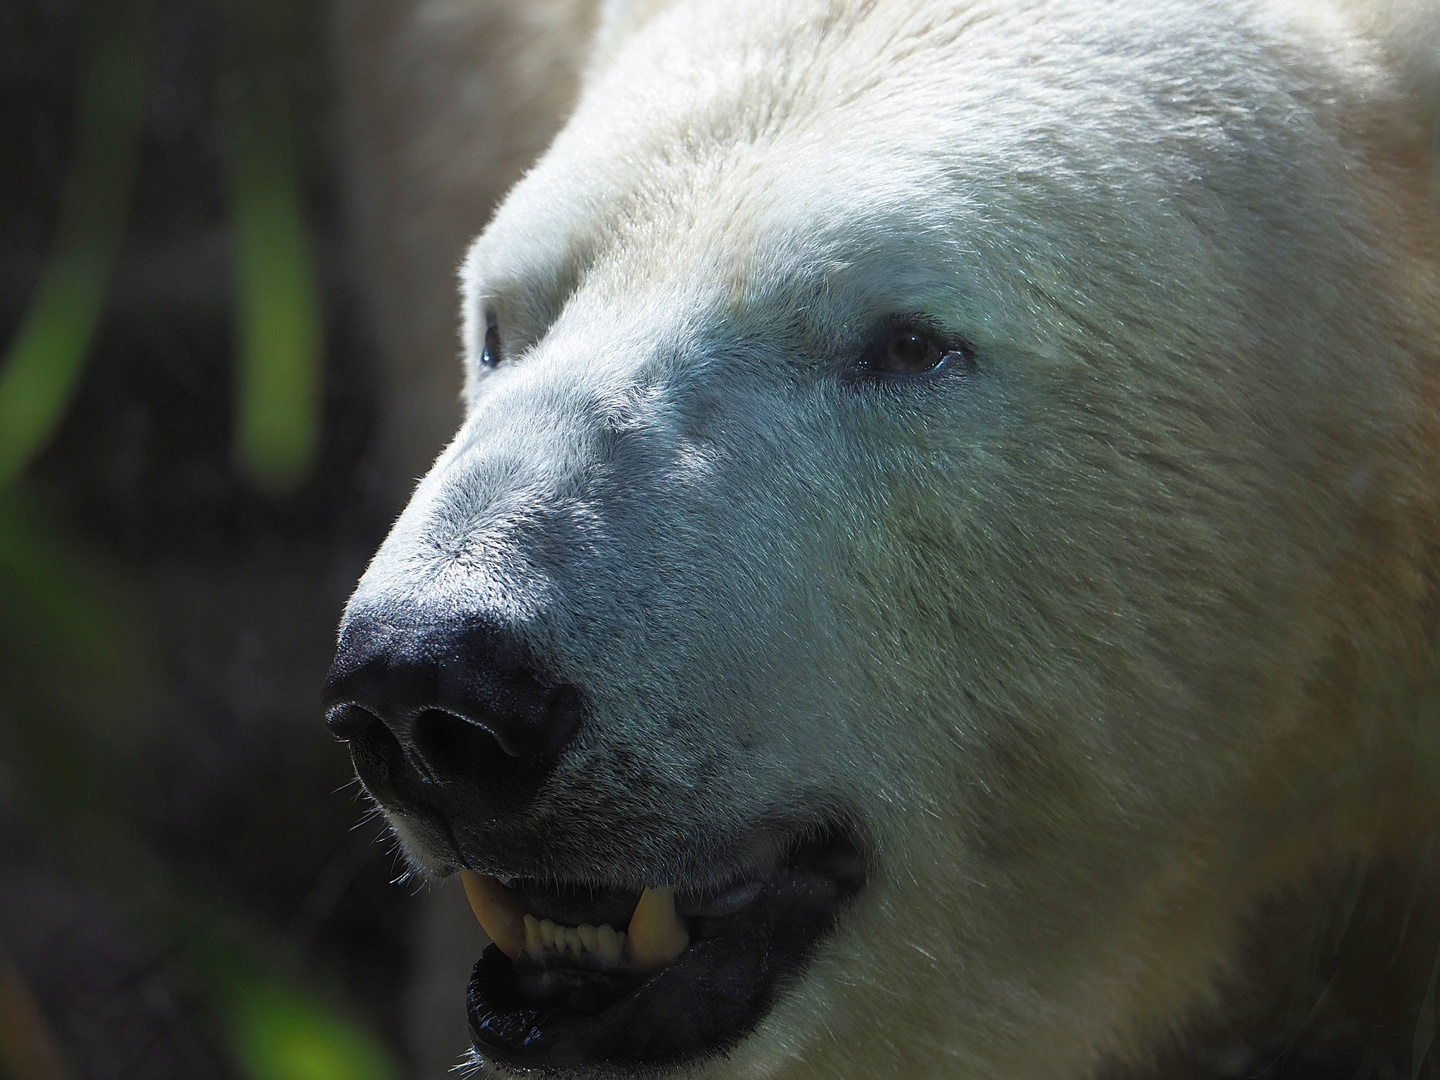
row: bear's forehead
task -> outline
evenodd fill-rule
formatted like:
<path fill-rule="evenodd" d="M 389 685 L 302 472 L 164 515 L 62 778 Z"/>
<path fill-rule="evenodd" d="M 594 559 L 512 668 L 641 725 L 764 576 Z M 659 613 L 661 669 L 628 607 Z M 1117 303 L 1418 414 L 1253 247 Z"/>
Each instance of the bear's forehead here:
<path fill-rule="evenodd" d="M 509 197 L 471 256 L 470 273 L 482 292 L 532 306 L 510 322 L 549 327 L 583 279 L 597 308 L 633 301 L 637 290 L 687 299 L 694 307 L 790 311 L 831 298 L 841 305 L 884 284 L 894 295 L 873 295 L 876 311 L 905 296 L 912 307 L 932 292 L 1004 292 L 1018 306 L 1026 289 L 1100 291 L 1139 264 L 1178 287 L 1204 267 L 1196 248 L 1240 248 L 1259 230 L 1284 229 L 1313 191 L 1332 205 L 1349 184 L 1340 120 L 1344 57 L 1315 48 L 1273 9 L 1231 1 L 1134 5 L 1077 0 L 1013 3 L 678 4 L 639 33 L 591 83 L 575 116 L 544 159 Z M 1038 205 L 1067 210 L 1037 216 Z"/>
<path fill-rule="evenodd" d="M 1236 155 L 1303 122 L 1319 96 L 1336 93 L 1331 57 L 1304 55 L 1302 38 L 1275 17 L 1256 18 L 1253 5 L 1236 3 L 1126 5 L 1085 0 L 1014 3 L 819 2 L 781 5 L 743 1 L 724 4 L 680 4 L 651 21 L 592 82 L 577 112 L 552 149 L 497 215 L 497 235 L 513 217 L 525 224 L 517 245 L 533 245 L 540 218 L 560 230 L 583 223 L 588 245 L 691 231 L 701 213 L 713 237 L 715 215 L 730 217 L 729 242 L 738 244 L 778 216 L 803 219 L 806 197 L 822 188 L 827 214 L 848 200 L 860 211 L 907 199 L 912 206 L 944 189 L 971 187 L 993 202 L 1016 177 L 1043 172 L 1049 184 L 1070 184 L 1071 196 L 1109 186 L 1132 196 L 1146 178 L 1196 171 L 1195 155 Z M 576 252 L 571 261 L 590 262 L 594 252 Z"/>
<path fill-rule="evenodd" d="M 662 178 L 668 169 L 712 169 L 816 149 L 855 148 L 872 160 L 901 145 L 1013 154 L 1035 145 L 1079 149 L 1098 137 L 1142 138 L 1149 133 L 1236 135 L 1245 128 L 1290 123 L 1343 91 L 1347 61 L 1333 34 L 1318 38 L 1278 0 L 1159 0 L 1144 4 L 1097 0 L 996 0 L 985 2 L 902 0 L 817 1 L 780 4 L 758 0 L 676 3 L 637 34 L 611 63 L 594 73 L 573 121 L 556 141 L 553 157 L 589 159 L 611 177 L 634 180 L 624 164 Z M 1102 147 L 1112 159 L 1125 150 L 1111 142 Z"/>

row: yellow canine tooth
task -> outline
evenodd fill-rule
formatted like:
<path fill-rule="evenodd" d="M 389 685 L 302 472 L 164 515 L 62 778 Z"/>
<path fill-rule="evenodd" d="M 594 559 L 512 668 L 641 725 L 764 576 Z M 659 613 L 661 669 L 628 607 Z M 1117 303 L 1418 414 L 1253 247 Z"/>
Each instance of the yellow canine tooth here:
<path fill-rule="evenodd" d="M 680 955 L 688 944 L 688 934 L 675 909 L 673 886 L 646 887 L 642 893 L 628 927 L 628 938 L 631 955 L 641 967 L 658 967 L 667 964 Z"/>
<path fill-rule="evenodd" d="M 533 915 L 526 913 L 523 918 L 525 945 L 525 950 L 537 958 L 541 953 L 543 946 L 540 933 L 540 923 Z"/>
<path fill-rule="evenodd" d="M 495 878 L 463 869 L 461 877 L 470 906 L 483 929 L 500 950 L 513 961 L 523 952 L 526 940 L 525 914 L 516 901 Z"/>

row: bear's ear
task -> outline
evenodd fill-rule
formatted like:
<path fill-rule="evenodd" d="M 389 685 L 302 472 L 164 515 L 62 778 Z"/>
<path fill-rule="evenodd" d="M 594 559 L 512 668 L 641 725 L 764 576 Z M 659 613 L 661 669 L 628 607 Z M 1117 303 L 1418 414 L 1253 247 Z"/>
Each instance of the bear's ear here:
<path fill-rule="evenodd" d="M 637 31 L 657 13 L 670 4 L 671 0 L 603 0 L 600 10 L 600 17 L 590 64 L 590 72 L 593 73 L 608 66 L 610 60 L 629 37 Z"/>

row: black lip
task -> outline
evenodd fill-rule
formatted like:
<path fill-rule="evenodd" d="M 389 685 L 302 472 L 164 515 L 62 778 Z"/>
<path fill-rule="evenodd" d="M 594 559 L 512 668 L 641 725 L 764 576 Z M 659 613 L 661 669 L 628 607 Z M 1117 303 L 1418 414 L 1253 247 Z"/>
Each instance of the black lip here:
<path fill-rule="evenodd" d="M 475 1049 L 483 1056 L 517 1068 L 560 1074 L 579 1067 L 659 1067 L 724 1052 L 749 1033 L 770 1010 L 784 984 L 801 974 L 814 949 L 864 883 L 863 861 L 850 834 L 834 831 L 824 838 L 795 844 L 752 901 L 730 915 L 691 917 L 692 943 L 676 961 L 652 973 L 548 972 L 526 958 L 514 964 L 492 944 L 475 966 L 468 992 L 468 1012 Z"/>

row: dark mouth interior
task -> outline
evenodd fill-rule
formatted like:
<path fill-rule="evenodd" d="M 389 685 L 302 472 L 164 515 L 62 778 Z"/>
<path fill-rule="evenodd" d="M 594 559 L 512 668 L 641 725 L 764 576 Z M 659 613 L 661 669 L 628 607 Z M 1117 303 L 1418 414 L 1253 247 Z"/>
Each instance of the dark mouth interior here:
<path fill-rule="evenodd" d="M 476 965 L 469 990 L 469 1018 L 476 1047 L 483 1055 L 520 1067 L 538 1068 L 584 1065 L 664 1065 L 726 1050 L 751 1030 L 769 1010 L 782 981 L 798 975 L 842 908 L 864 885 L 864 862 L 850 835 L 834 829 L 821 838 L 797 841 L 774 865 L 719 890 L 676 893 L 676 909 L 689 933 L 690 943 L 673 962 L 649 971 L 632 963 L 604 964 L 570 956 L 537 958 L 526 952 L 513 962 L 492 944 Z M 519 879 L 510 883 L 511 892 L 530 915 L 565 925 L 602 924 L 623 928 L 634 909 L 640 892 L 596 892 L 582 885 L 559 886 Z"/>

